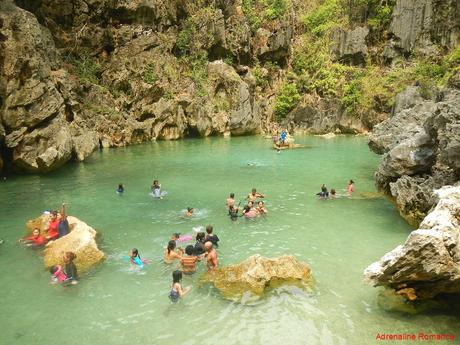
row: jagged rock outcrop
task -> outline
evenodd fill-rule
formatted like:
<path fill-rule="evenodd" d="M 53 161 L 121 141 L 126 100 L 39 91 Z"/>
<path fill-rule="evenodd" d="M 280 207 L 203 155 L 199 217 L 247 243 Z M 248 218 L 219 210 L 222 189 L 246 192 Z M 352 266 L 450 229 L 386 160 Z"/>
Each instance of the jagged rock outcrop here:
<path fill-rule="evenodd" d="M 420 102 L 408 102 L 406 96 L 402 95 L 397 98 L 397 103 L 395 108 L 399 110 L 395 115 L 376 126 L 370 136 L 369 146 L 374 151 L 383 155 L 376 174 L 377 186 L 395 198 L 400 213 L 412 224 L 417 225 L 434 204 L 432 191 L 437 188 L 454 183 L 460 179 L 460 91 L 455 89 L 446 89 L 438 95 L 440 99 L 434 100 L 420 100 L 419 96 L 414 98 Z M 416 91 L 412 88 L 405 92 L 411 96 Z"/>
<path fill-rule="evenodd" d="M 419 229 L 411 232 L 406 242 L 383 256 L 379 261 L 372 264 L 365 270 L 364 275 L 366 281 L 373 286 L 385 286 L 394 289 L 396 293 L 410 300 L 431 298 L 442 293 L 460 293 L 460 183 L 455 186 L 446 186 L 434 192 L 439 201 L 433 211 L 428 214 L 420 225 Z"/>
<path fill-rule="evenodd" d="M 369 33 L 369 29 L 366 27 L 357 27 L 353 30 L 348 30 L 338 29 L 334 34 L 333 41 L 334 39 L 334 45 L 332 48 L 332 52 L 337 60 L 355 65 L 363 65 L 367 54 L 366 38 Z"/>
<path fill-rule="evenodd" d="M 67 217 L 71 231 L 71 232 L 67 235 L 49 243 L 44 250 L 44 262 L 46 269 L 54 265 L 64 265 L 63 254 L 68 251 L 76 253 L 76 258 L 74 262 L 79 272 L 85 272 L 104 259 L 104 253 L 98 249 L 95 239 L 97 234 L 93 228 L 75 217 L 69 216 Z"/>
<path fill-rule="evenodd" d="M 74 102 L 70 95 L 74 86 L 68 74 L 61 68 L 51 35 L 47 29 L 40 25 L 34 15 L 17 7 L 9 1 L 0 4 L 0 35 L 2 39 L 2 47 L 0 59 L 2 62 L 0 87 L 1 109 L 1 121 L 5 130 L 5 149 L 12 151 L 12 164 L 17 168 L 33 172 L 46 172 L 61 166 L 75 155 L 78 159 L 83 160 L 92 152 L 96 145 L 91 145 L 91 141 L 86 141 L 83 149 L 73 141 L 73 136 L 84 132 L 87 137 L 95 134 L 82 122 L 83 127 L 76 125 L 78 114 L 74 113 Z"/>
<path fill-rule="evenodd" d="M 307 265 L 299 261 L 293 256 L 288 255 L 270 259 L 262 257 L 259 255 L 253 255 L 241 263 L 227 266 L 205 274 L 201 280 L 205 282 L 211 282 L 222 294 L 226 298 L 240 300 L 245 294 L 252 294 L 258 296 L 262 296 L 267 288 L 274 287 L 284 284 L 294 284 L 307 285 L 311 283 L 312 279 L 310 269 Z"/>
<path fill-rule="evenodd" d="M 459 42 L 460 38 L 460 27 L 458 22 L 458 18 L 460 14 L 460 9 L 456 0 L 441 1 L 437 0 L 397 0 L 396 4 L 393 10 L 392 19 L 389 30 L 391 39 L 385 48 L 384 55 L 386 58 L 391 59 L 397 56 L 410 54 L 416 52 L 428 55 L 432 55 L 437 53 L 437 45 L 449 48 L 455 47 Z"/>

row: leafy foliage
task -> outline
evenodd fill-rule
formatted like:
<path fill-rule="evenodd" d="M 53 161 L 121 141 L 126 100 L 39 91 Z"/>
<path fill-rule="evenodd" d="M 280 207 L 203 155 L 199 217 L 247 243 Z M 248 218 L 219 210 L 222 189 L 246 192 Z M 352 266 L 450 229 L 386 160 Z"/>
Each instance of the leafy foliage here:
<path fill-rule="evenodd" d="M 295 83 L 285 83 L 281 88 L 278 95 L 277 95 L 275 104 L 274 111 L 278 118 L 284 118 L 299 102 L 301 97 Z"/>
<path fill-rule="evenodd" d="M 95 59 L 88 55 L 83 55 L 78 58 L 76 57 L 72 57 L 67 60 L 74 65 L 76 74 L 79 79 L 82 83 L 98 84 L 101 76 L 102 70 L 102 65 Z"/>
<path fill-rule="evenodd" d="M 143 74 L 143 81 L 149 84 L 154 84 L 157 80 L 158 82 L 159 78 L 155 71 L 155 64 L 153 63 L 149 63 L 146 67 Z"/>

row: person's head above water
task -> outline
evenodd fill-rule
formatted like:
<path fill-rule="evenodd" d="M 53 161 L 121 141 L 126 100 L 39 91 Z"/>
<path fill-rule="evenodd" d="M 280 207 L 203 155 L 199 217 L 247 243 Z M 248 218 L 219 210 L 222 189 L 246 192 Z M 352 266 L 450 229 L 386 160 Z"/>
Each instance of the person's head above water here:
<path fill-rule="evenodd" d="M 204 242 L 203 241 L 205 237 L 205 233 L 203 232 L 199 232 L 196 236 L 196 241 L 200 242 Z"/>
<path fill-rule="evenodd" d="M 64 256 L 64 260 L 65 262 L 69 262 L 73 261 L 76 257 L 76 254 L 74 252 L 68 251 L 69 252 L 65 252 Z"/>
<path fill-rule="evenodd" d="M 33 232 L 33 236 L 36 237 L 38 237 L 40 234 L 40 230 L 38 228 L 34 228 Z"/>
<path fill-rule="evenodd" d="M 253 202 L 251 201 L 250 200 L 247 204 L 248 207 L 251 208 L 253 207 Z"/>
<path fill-rule="evenodd" d="M 123 184 L 121 183 L 119 183 L 118 187 L 119 189 L 123 189 Z"/>
<path fill-rule="evenodd" d="M 354 184 L 354 182 L 351 178 L 349 181 L 349 184 Z"/>
<path fill-rule="evenodd" d="M 59 265 L 56 265 L 51 267 L 49 272 L 54 275 L 60 268 Z"/>
<path fill-rule="evenodd" d="M 209 225 L 206 227 L 206 233 L 208 234 L 212 234 L 213 230 L 213 226 Z"/>
<path fill-rule="evenodd" d="M 153 186 L 155 187 L 159 187 L 159 181 L 158 180 L 154 180 L 153 182 Z"/>
<path fill-rule="evenodd" d="M 336 190 L 333 188 L 332 187 L 330 191 L 331 195 L 335 195 L 336 194 Z"/>
<path fill-rule="evenodd" d="M 252 195 L 255 195 L 257 191 L 256 188 L 252 188 L 252 192 L 251 190 Z"/>
<path fill-rule="evenodd" d="M 259 201 L 258 204 L 259 207 L 263 207 L 264 206 L 264 202 L 263 201 Z"/>
<path fill-rule="evenodd" d="M 180 237 L 180 233 L 173 233 L 171 237 L 172 238 L 170 239 L 175 241 L 179 239 Z"/>
<path fill-rule="evenodd" d="M 168 250 L 168 254 L 176 248 L 176 242 L 174 240 L 170 240 L 168 243 L 167 250 Z"/>
<path fill-rule="evenodd" d="M 187 212 L 189 213 L 193 213 L 194 209 L 191 207 L 187 207 Z"/>
<path fill-rule="evenodd" d="M 173 279 L 173 283 L 180 283 L 180 282 L 182 279 L 182 272 L 179 270 L 175 270 L 172 274 Z"/>
<path fill-rule="evenodd" d="M 131 256 L 134 257 L 138 256 L 138 249 L 134 248 L 131 250 Z"/>
<path fill-rule="evenodd" d="M 204 247 L 207 252 L 208 252 L 212 250 L 213 246 L 212 242 L 208 241 L 206 243 L 205 241 Z"/>
<path fill-rule="evenodd" d="M 234 193 L 230 193 L 230 198 L 232 198 L 233 199 L 235 195 Z"/>
<path fill-rule="evenodd" d="M 194 255 L 194 246 L 192 245 L 187 245 L 185 249 L 185 253 L 190 256 Z"/>

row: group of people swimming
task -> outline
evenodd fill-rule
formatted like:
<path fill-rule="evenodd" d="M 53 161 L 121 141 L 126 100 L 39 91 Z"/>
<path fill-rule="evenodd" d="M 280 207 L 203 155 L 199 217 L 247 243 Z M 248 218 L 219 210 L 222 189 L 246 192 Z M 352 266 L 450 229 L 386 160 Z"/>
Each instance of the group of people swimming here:
<path fill-rule="evenodd" d="M 228 214 L 231 220 L 233 221 L 237 220 L 239 216 L 249 219 L 254 218 L 258 216 L 267 215 L 268 211 L 263 200 L 257 200 L 260 198 L 265 198 L 265 195 L 257 192 L 256 188 L 253 188 L 250 194 L 246 197 L 247 203 L 242 209 L 242 213 L 239 215 L 241 202 L 235 206 L 235 194 L 231 192 L 226 201 L 226 205 L 228 209 Z"/>
<path fill-rule="evenodd" d="M 337 197 L 337 193 L 335 189 L 333 188 L 330 189 L 330 193 L 328 190 L 325 184 L 322 184 L 321 187 L 321 191 L 315 194 L 318 196 L 322 199 L 329 198 L 335 198 Z M 350 179 L 348 183 L 347 190 L 348 195 L 351 195 L 354 191 L 354 181 Z"/>
<path fill-rule="evenodd" d="M 66 236 L 70 231 L 70 229 L 65 209 L 66 204 L 62 203 L 59 214 L 56 210 L 46 211 L 43 213 L 51 216 L 48 226 L 44 232 L 46 234 L 41 234 L 39 228 L 35 227 L 32 232 L 32 235 L 20 239 L 19 242 L 30 248 L 37 249 L 45 247 L 49 243 L 59 238 Z M 78 281 L 78 274 L 74 261 L 76 257 L 75 253 L 69 251 L 64 253 L 62 261 L 65 263 L 64 268 L 60 265 L 55 265 L 50 268 L 51 280 L 52 283 L 76 284 Z"/>

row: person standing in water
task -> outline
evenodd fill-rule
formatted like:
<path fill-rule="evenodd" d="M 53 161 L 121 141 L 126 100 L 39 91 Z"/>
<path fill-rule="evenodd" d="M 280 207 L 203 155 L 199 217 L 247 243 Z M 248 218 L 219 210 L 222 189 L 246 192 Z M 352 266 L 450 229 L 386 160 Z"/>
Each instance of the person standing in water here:
<path fill-rule="evenodd" d="M 347 191 L 350 195 L 351 194 L 354 192 L 354 181 L 351 179 L 350 179 L 348 184 Z"/>
<path fill-rule="evenodd" d="M 206 253 L 205 255 L 207 258 L 207 266 L 209 272 L 218 268 L 218 258 L 217 253 L 213 246 L 212 242 L 208 241 L 204 245 Z"/>
<path fill-rule="evenodd" d="M 79 280 L 77 269 L 73 261 L 76 257 L 75 253 L 73 252 L 66 252 L 64 256 L 64 264 L 65 262 L 64 270 L 65 274 L 67 277 L 67 281 L 71 283 L 72 285 L 76 285 L 78 282 L 78 278 Z"/>
<path fill-rule="evenodd" d="M 230 193 L 229 198 L 226 199 L 226 205 L 229 209 L 231 207 L 229 206 L 234 206 L 235 204 L 235 197 L 234 193 Z"/>
<path fill-rule="evenodd" d="M 172 275 L 173 281 L 169 295 L 170 300 L 175 303 L 176 302 L 181 298 L 183 298 L 191 289 L 191 287 L 186 287 L 188 288 L 183 289 L 181 284 L 182 276 L 182 272 L 178 270 L 177 270 L 172 273 Z"/>
<path fill-rule="evenodd" d="M 256 188 L 252 188 L 252 189 L 251 193 L 245 198 L 251 202 L 255 202 L 257 199 L 258 198 L 265 198 L 265 195 L 261 194 L 262 193 L 257 192 Z"/>
<path fill-rule="evenodd" d="M 256 209 L 257 213 L 260 215 L 266 215 L 268 213 L 267 209 L 266 209 L 263 201 L 259 201 L 257 206 Z"/>
<path fill-rule="evenodd" d="M 170 240 L 168 243 L 167 249 L 165 251 L 164 258 L 164 262 L 168 264 L 172 264 L 174 260 L 183 258 L 182 257 L 183 251 L 183 249 L 178 249 L 180 250 L 176 251 L 176 243 L 174 240 Z"/>
<path fill-rule="evenodd" d="M 218 247 L 218 243 L 220 240 L 217 235 L 213 234 L 213 226 L 209 225 L 206 228 L 206 232 L 207 234 L 205 238 L 205 242 L 209 242 L 208 241 L 212 243 L 214 247 Z"/>
<path fill-rule="evenodd" d="M 194 246 L 192 245 L 188 245 L 185 249 L 185 254 L 186 252 L 187 256 L 183 256 L 180 260 L 181 268 L 183 273 L 186 274 L 192 274 L 196 272 L 196 266 L 197 262 L 201 259 L 199 257 L 194 255 Z"/>

